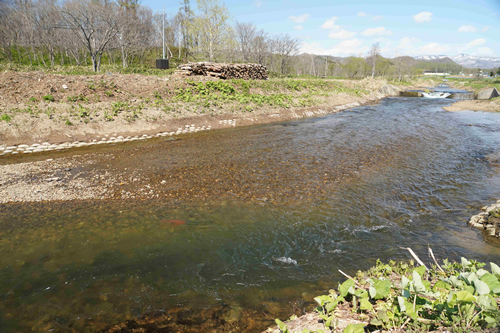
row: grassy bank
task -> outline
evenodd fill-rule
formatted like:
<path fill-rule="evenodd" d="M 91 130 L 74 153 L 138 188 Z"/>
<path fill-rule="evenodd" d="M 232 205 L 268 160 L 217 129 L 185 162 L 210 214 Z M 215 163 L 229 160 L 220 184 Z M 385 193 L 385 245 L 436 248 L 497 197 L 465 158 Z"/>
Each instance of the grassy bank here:
<path fill-rule="evenodd" d="M 494 263 L 486 264 L 462 258 L 460 263 L 444 260 L 441 267 L 437 262 L 429 268 L 423 265 L 415 266 L 413 261 L 406 263 L 397 263 L 392 261 L 387 264 L 378 261 L 376 266 L 365 272 L 359 271 L 355 277 L 345 276 L 349 278 L 338 286 L 337 290 L 330 290 L 328 294 L 314 298 L 318 305 L 316 309 L 316 322 L 320 321 L 322 328 L 304 329 L 300 319 L 294 318 L 286 324 L 277 319 L 278 328 L 273 332 L 298 332 L 296 328 L 301 327 L 300 332 L 323 332 L 342 328 L 345 333 L 359 333 L 383 330 L 396 331 L 421 332 L 448 330 L 455 332 L 497 332 L 497 327 L 500 321 L 500 280 L 500 267 Z"/>
<path fill-rule="evenodd" d="M 457 88 L 458 88 L 474 92 L 476 93 L 482 89 L 488 87 L 494 87 L 500 91 L 500 79 L 469 79 L 453 78 L 448 79 L 450 84 Z"/>
<path fill-rule="evenodd" d="M 181 77 L 171 73 L 154 69 L 146 69 L 140 74 L 122 74 L 115 72 L 96 73 L 82 72 L 82 67 L 72 68 L 62 67 L 44 71 L 26 71 L 24 67 L 16 71 L 6 71 L 0 73 L 0 107 L 0 142 L 15 139 L 11 144 L 31 142 L 35 140 L 50 141 L 60 141 L 67 137 L 76 138 L 84 136 L 87 140 L 90 132 L 97 136 L 147 132 L 160 128 L 170 131 L 184 125 L 183 120 L 199 125 L 214 125 L 209 123 L 222 117 L 260 121 L 271 114 L 284 120 L 312 108 L 327 108 L 357 102 L 361 103 L 379 95 L 378 90 L 389 82 L 381 79 L 339 80 L 320 78 L 273 78 L 265 81 L 223 80 L 207 77 Z M 59 133 L 57 139 L 52 133 Z M 137 67 L 129 70 L 140 71 Z"/>

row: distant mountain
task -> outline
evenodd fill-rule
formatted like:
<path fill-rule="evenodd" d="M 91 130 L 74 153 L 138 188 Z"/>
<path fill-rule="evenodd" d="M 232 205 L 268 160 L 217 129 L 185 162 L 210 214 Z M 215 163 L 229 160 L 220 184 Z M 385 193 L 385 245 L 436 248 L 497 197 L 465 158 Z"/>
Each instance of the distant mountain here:
<path fill-rule="evenodd" d="M 469 68 L 474 68 L 491 69 L 500 67 L 500 57 L 481 57 L 470 55 L 461 54 L 457 56 L 435 55 L 418 56 L 413 58 L 420 60 L 433 61 L 433 62 L 440 61 L 440 62 L 446 59 L 450 59 L 454 62 L 464 67 Z"/>

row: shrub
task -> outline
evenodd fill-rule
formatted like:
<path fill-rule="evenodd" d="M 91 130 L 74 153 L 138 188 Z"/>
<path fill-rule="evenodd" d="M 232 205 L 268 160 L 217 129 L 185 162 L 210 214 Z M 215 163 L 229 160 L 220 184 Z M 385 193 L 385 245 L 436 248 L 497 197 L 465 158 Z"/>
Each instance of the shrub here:
<path fill-rule="evenodd" d="M 10 116 L 6 114 L 2 114 L 0 117 L 0 121 L 4 121 L 8 122 L 12 119 L 11 118 Z"/>

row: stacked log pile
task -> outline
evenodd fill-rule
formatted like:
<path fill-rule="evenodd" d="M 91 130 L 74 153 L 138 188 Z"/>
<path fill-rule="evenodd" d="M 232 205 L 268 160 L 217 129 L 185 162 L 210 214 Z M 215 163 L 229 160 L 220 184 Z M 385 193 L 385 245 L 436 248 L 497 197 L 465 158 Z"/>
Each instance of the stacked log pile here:
<path fill-rule="evenodd" d="M 181 70 L 176 71 L 176 73 L 189 76 L 192 75 L 199 75 L 217 77 L 223 79 L 243 79 L 247 80 L 252 79 L 258 79 L 263 80 L 268 79 L 267 70 L 265 66 L 258 64 L 239 64 L 223 63 L 202 62 L 183 64 L 177 67 Z"/>

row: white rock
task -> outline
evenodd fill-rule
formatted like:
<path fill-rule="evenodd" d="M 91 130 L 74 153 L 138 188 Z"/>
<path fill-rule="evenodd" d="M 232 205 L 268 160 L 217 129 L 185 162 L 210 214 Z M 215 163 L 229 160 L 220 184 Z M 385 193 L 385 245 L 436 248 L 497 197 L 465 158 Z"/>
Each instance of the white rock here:
<path fill-rule="evenodd" d="M 62 86 L 63 89 L 68 89 L 68 86 L 64 84 Z"/>
<path fill-rule="evenodd" d="M 498 206 L 494 205 L 492 206 L 491 206 L 486 209 L 486 213 L 490 213 L 490 212 L 495 210 L 497 207 Z"/>

